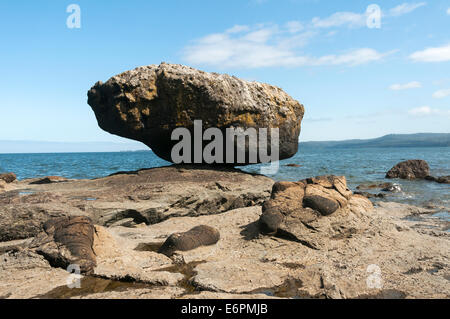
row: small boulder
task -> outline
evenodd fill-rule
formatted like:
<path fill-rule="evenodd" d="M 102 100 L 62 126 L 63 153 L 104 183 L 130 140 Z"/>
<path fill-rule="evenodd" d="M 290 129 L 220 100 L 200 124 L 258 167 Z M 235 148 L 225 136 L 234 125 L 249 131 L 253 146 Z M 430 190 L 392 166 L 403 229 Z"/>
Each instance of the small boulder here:
<path fill-rule="evenodd" d="M 90 218 L 83 216 L 69 216 L 48 220 L 44 225 L 44 233 L 37 236 L 33 245 L 37 247 L 36 252 L 44 256 L 53 267 L 61 267 L 65 269 L 70 265 L 74 264 L 79 266 L 82 273 L 90 273 L 96 265 L 96 258 L 93 249 L 95 227 Z"/>
<path fill-rule="evenodd" d="M 382 191 L 387 192 L 400 192 L 402 191 L 400 185 L 396 184 L 392 184 L 387 187 L 383 188 Z"/>
<path fill-rule="evenodd" d="M 220 238 L 220 234 L 218 230 L 212 227 L 204 225 L 200 225 L 195 227 L 188 231 L 183 233 L 175 233 L 169 236 L 162 246 L 160 248 L 158 252 L 163 254 L 167 256 L 171 256 L 176 251 L 186 251 L 191 250 L 197 248 L 201 246 L 207 246 L 216 244 Z"/>
<path fill-rule="evenodd" d="M 0 180 L 2 180 L 6 182 L 7 183 L 11 183 L 17 179 L 16 175 L 14 173 L 10 172 L 8 173 L 6 173 L 0 174 Z"/>
<path fill-rule="evenodd" d="M 303 206 L 311 208 L 317 211 L 322 215 L 325 216 L 329 215 L 333 213 L 338 209 L 339 209 L 339 205 L 335 200 L 320 196 L 316 195 L 311 195 L 313 196 L 305 196 L 303 199 Z"/>
<path fill-rule="evenodd" d="M 386 178 L 398 178 L 411 180 L 416 179 L 424 179 L 430 175 L 430 170 L 429 166 L 427 162 L 423 160 L 409 160 L 407 161 L 401 162 L 396 165 L 390 170 L 386 173 Z"/>
<path fill-rule="evenodd" d="M 358 185 L 356 188 L 356 189 L 361 190 L 378 189 L 382 189 L 390 187 L 394 185 L 393 183 L 387 182 L 388 183 L 371 184 L 367 185 L 367 184 Z"/>

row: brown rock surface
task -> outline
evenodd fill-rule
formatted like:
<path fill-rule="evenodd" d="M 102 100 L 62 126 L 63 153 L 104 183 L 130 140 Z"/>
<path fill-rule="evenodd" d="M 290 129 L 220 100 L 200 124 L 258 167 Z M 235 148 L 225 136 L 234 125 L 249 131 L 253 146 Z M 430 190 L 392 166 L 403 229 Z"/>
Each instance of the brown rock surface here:
<path fill-rule="evenodd" d="M 430 170 L 429 166 L 426 161 L 422 160 L 410 160 L 401 162 L 396 165 L 390 170 L 386 173 L 386 178 L 395 178 L 408 179 L 410 180 L 415 179 L 423 179 L 430 175 Z"/>
<path fill-rule="evenodd" d="M 90 273 L 96 265 L 96 258 L 93 250 L 94 236 L 95 229 L 93 223 L 88 217 L 82 216 L 70 216 L 50 220 L 44 223 L 44 233 L 38 235 L 32 245 L 37 247 L 36 251 L 47 259 L 53 267 L 61 267 L 65 269 L 70 265 L 75 264 L 79 266 L 82 273 Z"/>
<path fill-rule="evenodd" d="M 312 249 L 294 240 L 270 236 L 260 236 L 256 222 L 261 214 L 261 207 L 242 208 L 215 215 L 191 217 L 174 217 L 161 223 L 135 228 L 120 227 L 107 228 L 96 226 L 93 247 L 98 261 L 93 274 L 99 277 L 85 277 L 81 282 L 81 289 L 70 289 L 65 286 L 68 273 L 60 268 L 52 268 L 44 258 L 25 248 L 18 252 L 8 252 L 0 257 L 0 295 L 9 298 L 47 298 L 52 297 L 79 298 L 262 298 L 269 296 L 290 298 L 450 298 L 449 282 L 450 235 L 436 227 L 431 217 L 423 214 L 423 219 L 411 219 L 406 217 L 428 212 L 420 208 L 394 203 L 382 203 L 374 208 L 358 196 L 352 196 L 347 207 L 349 211 L 342 210 L 320 219 L 315 226 L 320 231 L 332 224 L 331 234 L 319 249 Z M 209 225 L 221 230 L 221 239 L 216 245 L 199 247 L 189 251 L 178 252 L 173 261 L 164 255 L 155 252 L 173 232 L 185 232 L 199 224 Z"/>
<path fill-rule="evenodd" d="M 131 227 L 140 223 L 153 224 L 175 216 L 195 216 L 221 213 L 231 209 L 262 204 L 270 195 L 273 180 L 264 176 L 245 173 L 239 170 L 230 168 L 218 169 L 184 166 L 171 166 L 131 172 L 126 172 L 103 178 L 92 180 L 78 180 L 48 184 L 29 184 L 36 179 L 25 180 L 11 184 L 13 189 L 0 195 L 0 241 L 29 238 L 35 236 L 43 230 L 43 223 L 53 217 L 88 215 L 96 224 L 108 226 L 125 224 Z"/>
<path fill-rule="evenodd" d="M 193 228 L 186 232 L 182 233 L 175 233 L 169 236 L 169 237 L 160 248 L 158 252 L 168 256 L 172 256 L 174 252 L 179 251 L 186 251 L 191 250 L 197 248 L 201 246 L 206 246 L 216 244 L 220 238 L 220 234 L 218 230 L 212 227 L 204 225 L 200 225 Z"/>
<path fill-rule="evenodd" d="M 14 173 L 10 172 L 11 173 L 4 173 L 0 174 L 0 180 L 2 180 L 6 182 L 6 183 L 10 183 L 16 180 L 16 175 Z"/>
<path fill-rule="evenodd" d="M 286 237 L 296 240 L 310 247 L 318 248 L 320 237 L 327 238 L 330 233 L 329 226 L 321 232 L 316 229 L 317 223 L 326 223 L 321 219 L 326 219 L 329 215 L 341 212 L 345 216 L 346 212 L 351 211 L 353 207 L 348 207 L 349 203 L 353 203 L 366 206 L 370 209 L 372 205 L 365 197 L 354 197 L 353 193 L 347 188 L 346 179 L 343 177 L 331 176 L 321 176 L 310 178 L 297 182 L 278 182 L 274 184 L 271 196 L 272 197 L 263 204 L 263 213 L 259 221 L 259 226 L 261 233 Z"/>

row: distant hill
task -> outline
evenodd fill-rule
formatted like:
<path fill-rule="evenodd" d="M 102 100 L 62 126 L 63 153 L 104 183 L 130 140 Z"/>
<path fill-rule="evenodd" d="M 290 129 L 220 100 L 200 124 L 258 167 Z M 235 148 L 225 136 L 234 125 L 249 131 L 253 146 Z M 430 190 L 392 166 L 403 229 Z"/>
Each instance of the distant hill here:
<path fill-rule="evenodd" d="M 356 139 L 340 141 L 331 141 L 309 142 L 300 142 L 301 147 L 328 148 L 351 148 L 374 147 L 450 147 L 450 133 L 419 133 L 417 134 L 392 134 L 373 139 Z"/>

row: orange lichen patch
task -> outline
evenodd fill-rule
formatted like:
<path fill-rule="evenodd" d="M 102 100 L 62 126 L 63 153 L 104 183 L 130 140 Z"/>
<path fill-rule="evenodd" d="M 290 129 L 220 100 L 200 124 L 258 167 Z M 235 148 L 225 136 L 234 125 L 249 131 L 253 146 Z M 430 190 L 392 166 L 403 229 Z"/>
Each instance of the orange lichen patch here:
<path fill-rule="evenodd" d="M 126 91 L 125 96 L 129 101 L 133 103 L 136 102 L 135 96 L 131 93 L 127 92 Z"/>

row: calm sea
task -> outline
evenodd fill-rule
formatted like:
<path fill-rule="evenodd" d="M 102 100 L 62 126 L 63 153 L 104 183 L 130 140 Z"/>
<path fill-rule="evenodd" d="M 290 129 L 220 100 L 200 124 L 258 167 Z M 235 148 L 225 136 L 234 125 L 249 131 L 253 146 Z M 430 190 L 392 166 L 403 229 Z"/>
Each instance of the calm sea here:
<path fill-rule="evenodd" d="M 301 146 L 299 151 L 294 157 L 280 162 L 280 168 L 277 174 L 271 177 L 276 180 L 283 180 L 294 181 L 313 176 L 329 174 L 340 175 L 346 175 L 349 186 L 353 191 L 359 184 L 386 182 L 385 173 L 398 162 L 409 159 L 424 159 L 430 164 L 432 176 L 441 176 L 450 175 L 450 147 L 410 148 L 370 148 L 348 149 L 320 149 Z M 153 152 L 149 152 L 85 153 L 25 154 L 0 154 L 0 172 L 15 172 L 19 179 L 53 175 L 76 179 L 94 178 L 101 177 L 120 171 L 128 171 L 170 165 L 170 163 L 158 158 Z M 450 194 L 450 185 L 424 181 L 393 180 L 402 188 L 402 193 L 390 194 L 386 200 L 419 205 L 432 204 L 445 207 L 438 216 L 449 220 Z M 241 169 L 254 173 L 259 173 L 260 165 L 250 165 Z M 289 167 L 285 164 L 298 164 L 302 167 Z"/>

